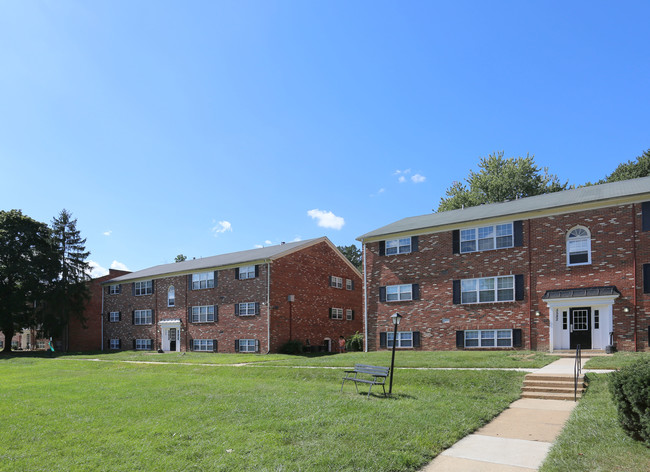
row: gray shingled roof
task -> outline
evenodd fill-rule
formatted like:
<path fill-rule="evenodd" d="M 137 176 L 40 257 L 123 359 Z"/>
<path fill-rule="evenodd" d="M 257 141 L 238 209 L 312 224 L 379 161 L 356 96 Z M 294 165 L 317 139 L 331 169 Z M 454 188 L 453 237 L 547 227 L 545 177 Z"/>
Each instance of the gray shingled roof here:
<path fill-rule="evenodd" d="M 502 217 L 549 209 L 560 209 L 567 206 L 585 203 L 603 201 L 623 197 L 632 197 L 636 195 L 650 194 L 650 177 L 642 178 L 591 186 L 500 203 L 487 204 L 461 209 L 405 218 L 360 236 L 356 239 L 361 241 L 376 237 L 422 229 L 433 229 L 440 226 L 458 224 L 498 217 Z"/>
<path fill-rule="evenodd" d="M 275 259 L 295 249 L 310 245 L 314 243 L 327 240 L 324 237 L 314 239 L 296 242 L 237 252 L 197 259 L 187 260 L 182 262 L 160 265 L 134 272 L 103 282 L 105 284 L 145 278 L 152 278 L 175 273 L 192 272 L 190 271 L 209 269 L 238 264 L 242 264 L 255 261 Z"/>
<path fill-rule="evenodd" d="M 572 289 L 547 290 L 542 299 L 545 300 L 551 300 L 573 298 L 578 298 L 591 297 L 620 295 L 620 293 L 615 286 L 607 286 L 603 287 L 596 287 Z"/>

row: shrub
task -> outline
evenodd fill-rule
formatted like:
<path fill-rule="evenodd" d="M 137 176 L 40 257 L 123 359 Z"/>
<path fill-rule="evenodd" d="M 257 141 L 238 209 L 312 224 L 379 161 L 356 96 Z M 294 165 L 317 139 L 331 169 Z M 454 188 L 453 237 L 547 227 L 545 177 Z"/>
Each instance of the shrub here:
<path fill-rule="evenodd" d="M 617 408 L 618 420 L 627 434 L 635 439 L 644 441 L 650 447 L 650 359 L 642 358 L 630 365 L 623 368 L 619 371 L 611 374 L 610 385 L 610 390 Z"/>
<path fill-rule="evenodd" d="M 284 343 L 279 349 L 279 353 L 284 354 L 297 355 L 303 353 L 303 345 L 300 341 L 296 340 L 291 340 Z"/>
<path fill-rule="evenodd" d="M 363 334 L 357 332 L 346 340 L 346 351 L 350 352 L 351 351 L 363 351 Z"/>

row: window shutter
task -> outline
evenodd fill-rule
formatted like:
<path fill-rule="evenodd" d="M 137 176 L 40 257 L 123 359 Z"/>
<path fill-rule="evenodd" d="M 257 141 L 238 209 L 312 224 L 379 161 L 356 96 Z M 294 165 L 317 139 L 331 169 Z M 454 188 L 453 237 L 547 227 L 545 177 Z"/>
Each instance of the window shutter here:
<path fill-rule="evenodd" d="M 118 349 L 121 349 L 121 339 L 118 339 Z M 110 344 L 110 341 L 109 342 Z"/>
<path fill-rule="evenodd" d="M 255 277 L 258 278 L 259 276 L 259 265 L 255 265 Z"/>
<path fill-rule="evenodd" d="M 217 322 L 218 320 L 218 306 L 216 305 L 213 306 L 214 310 L 214 321 Z"/>
<path fill-rule="evenodd" d="M 193 322 L 192 315 L 192 306 L 188 307 L 188 315 L 187 319 L 188 323 L 192 323 Z"/>
<path fill-rule="evenodd" d="M 332 287 L 333 285 L 332 280 L 332 276 L 329 276 L 328 278 L 329 282 L 329 286 Z"/>
<path fill-rule="evenodd" d="M 136 341 L 137 340 L 133 339 L 133 348 L 135 351 L 136 347 Z"/>
<path fill-rule="evenodd" d="M 354 320 L 355 311 L 353 310 L 351 310 L 351 320 Z"/>
<path fill-rule="evenodd" d="M 413 236 L 411 239 L 411 252 L 418 252 L 419 250 L 419 236 Z"/>
<path fill-rule="evenodd" d="M 149 339 L 150 346 L 150 350 L 153 350 L 154 348 L 154 341 L 153 339 Z"/>
<path fill-rule="evenodd" d="M 524 300 L 525 294 L 524 274 L 517 274 L 514 281 L 515 283 L 515 300 Z"/>
<path fill-rule="evenodd" d="M 235 268 L 235 279 L 238 280 L 239 278 L 239 268 Z"/>
<path fill-rule="evenodd" d="M 523 221 L 519 220 L 513 222 L 514 244 L 515 247 L 519 247 L 523 246 Z"/>
<path fill-rule="evenodd" d="M 156 281 L 152 280 L 151 283 L 152 293 L 155 293 L 154 282 Z"/>
<path fill-rule="evenodd" d="M 381 332 L 380 335 L 380 347 L 386 348 L 387 346 L 387 333 L 385 332 Z"/>
<path fill-rule="evenodd" d="M 460 330 L 457 330 L 456 333 L 456 347 L 461 349 L 464 348 L 464 331 Z"/>
<path fill-rule="evenodd" d="M 650 293 L 650 264 L 643 264 L 643 292 L 646 293 Z"/>
<path fill-rule="evenodd" d="M 513 347 L 522 347 L 522 329 L 513 329 Z"/>
<path fill-rule="evenodd" d="M 121 312 L 118 312 L 118 321 L 121 321 Z"/>
<path fill-rule="evenodd" d="M 235 316 L 239 316 L 239 305 L 237 302 L 235 305 Z"/>
<path fill-rule="evenodd" d="M 412 333 L 413 341 L 413 347 L 420 347 L 420 332 L 418 331 L 416 331 Z"/>
<path fill-rule="evenodd" d="M 379 244 L 379 255 L 381 256 L 385 256 L 385 241 L 380 241 Z"/>
<path fill-rule="evenodd" d="M 132 295 L 135 296 L 135 282 L 134 282 L 131 284 L 132 288 Z"/>
<path fill-rule="evenodd" d="M 354 280 L 351 280 L 351 290 L 354 290 Z"/>
<path fill-rule="evenodd" d="M 118 284 L 117 289 L 117 293 L 120 294 L 121 294 L 121 284 Z"/>
<path fill-rule="evenodd" d="M 333 311 L 333 310 L 330 306 L 329 311 L 329 318 L 332 319 Z"/>
<path fill-rule="evenodd" d="M 188 277 L 188 290 L 191 291 L 192 291 L 192 274 L 188 274 L 187 279 Z"/>
<path fill-rule="evenodd" d="M 459 280 L 454 280 L 452 281 L 453 287 L 453 304 L 461 304 L 461 281 Z"/>
<path fill-rule="evenodd" d="M 386 288 L 385 286 L 381 286 L 379 287 L 380 293 L 379 298 L 380 302 L 385 302 L 386 300 Z"/>
<path fill-rule="evenodd" d="M 235 352 L 239 352 L 239 340 L 237 339 L 235 339 Z"/>
<path fill-rule="evenodd" d="M 420 300 L 420 291 L 419 284 L 412 284 L 412 299 L 415 300 Z"/>
<path fill-rule="evenodd" d="M 217 343 L 217 340 L 215 339 L 213 339 L 213 352 L 217 352 L 218 350 L 217 345 L 218 347 Z"/>
<path fill-rule="evenodd" d="M 452 250 L 453 254 L 459 254 L 460 252 L 460 231 L 458 230 L 453 230 L 452 233 Z"/>
<path fill-rule="evenodd" d="M 135 311 L 132 311 L 132 323 L 134 326 L 135 322 Z"/>
<path fill-rule="evenodd" d="M 643 202 L 642 205 L 642 231 L 650 231 L 650 202 Z"/>
<path fill-rule="evenodd" d="M 188 351 L 193 351 L 193 340 L 188 338 Z"/>
<path fill-rule="evenodd" d="M 216 287 L 217 287 L 218 283 L 218 271 L 215 270 L 213 275 L 214 279 L 213 286 Z"/>
<path fill-rule="evenodd" d="M 255 340 L 255 352 L 259 353 L 260 351 L 260 345 L 259 340 Z"/>
<path fill-rule="evenodd" d="M 259 315 L 260 313 L 260 306 L 259 302 L 255 302 L 255 315 Z"/>
<path fill-rule="evenodd" d="M 152 324 L 155 324 L 155 312 L 152 308 L 151 313 Z"/>

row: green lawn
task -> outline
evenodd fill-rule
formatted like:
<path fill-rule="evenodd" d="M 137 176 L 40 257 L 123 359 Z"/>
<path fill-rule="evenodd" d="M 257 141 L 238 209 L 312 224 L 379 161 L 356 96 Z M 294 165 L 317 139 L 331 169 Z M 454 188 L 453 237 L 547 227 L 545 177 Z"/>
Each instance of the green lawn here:
<path fill-rule="evenodd" d="M 352 384 L 339 394 L 342 369 L 316 369 L 140 364 L 80 360 L 0 356 L 0 464 L 9 470 L 60 471 L 206 470 L 217 471 L 249 470 L 262 471 L 415 471 L 444 449 L 490 420 L 519 396 L 524 373 L 509 371 L 443 371 L 399 370 L 395 373 L 393 397 L 357 395 Z M 353 364 L 358 355 L 349 354 Z M 332 359 L 346 356 L 327 356 Z"/>
<path fill-rule="evenodd" d="M 585 369 L 619 369 L 622 367 L 630 364 L 641 357 L 650 357 L 650 353 L 646 352 L 618 352 L 610 356 L 599 356 L 591 358 L 584 366 Z"/>
<path fill-rule="evenodd" d="M 589 388 L 576 407 L 561 434 L 555 443 L 540 470 L 542 472 L 607 472 L 614 471 L 637 472 L 646 472 L 650 470 L 650 449 L 641 442 L 633 440 L 624 433 L 616 418 L 616 410 L 608 388 L 608 374 L 589 374 Z"/>
<path fill-rule="evenodd" d="M 193 352 L 181 353 L 167 353 L 161 354 L 153 352 L 124 351 L 114 352 L 83 353 L 63 355 L 64 358 L 91 358 L 105 360 L 138 361 L 179 363 L 215 364 L 262 363 L 266 365 L 290 365 L 332 367 L 348 367 L 358 363 L 389 366 L 391 361 L 391 352 L 387 351 L 363 353 L 359 352 L 331 355 L 315 355 L 295 356 L 276 354 L 265 355 L 197 353 Z M 518 368 L 531 369 L 543 367 L 558 358 L 542 352 L 528 351 L 440 351 L 433 352 L 415 351 L 397 351 L 395 359 L 395 367 L 448 368 Z"/>

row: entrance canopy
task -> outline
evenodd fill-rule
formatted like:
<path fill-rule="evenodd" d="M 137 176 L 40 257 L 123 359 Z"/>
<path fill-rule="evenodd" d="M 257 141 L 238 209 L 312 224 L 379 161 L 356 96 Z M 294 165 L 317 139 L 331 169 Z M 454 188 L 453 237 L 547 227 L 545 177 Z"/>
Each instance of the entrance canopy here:
<path fill-rule="evenodd" d="M 620 294 L 620 293 L 615 286 L 606 286 L 604 287 L 596 287 L 584 288 L 570 289 L 548 290 L 542 298 L 548 304 L 554 300 L 560 300 L 586 298 L 611 299 L 617 298 Z"/>

